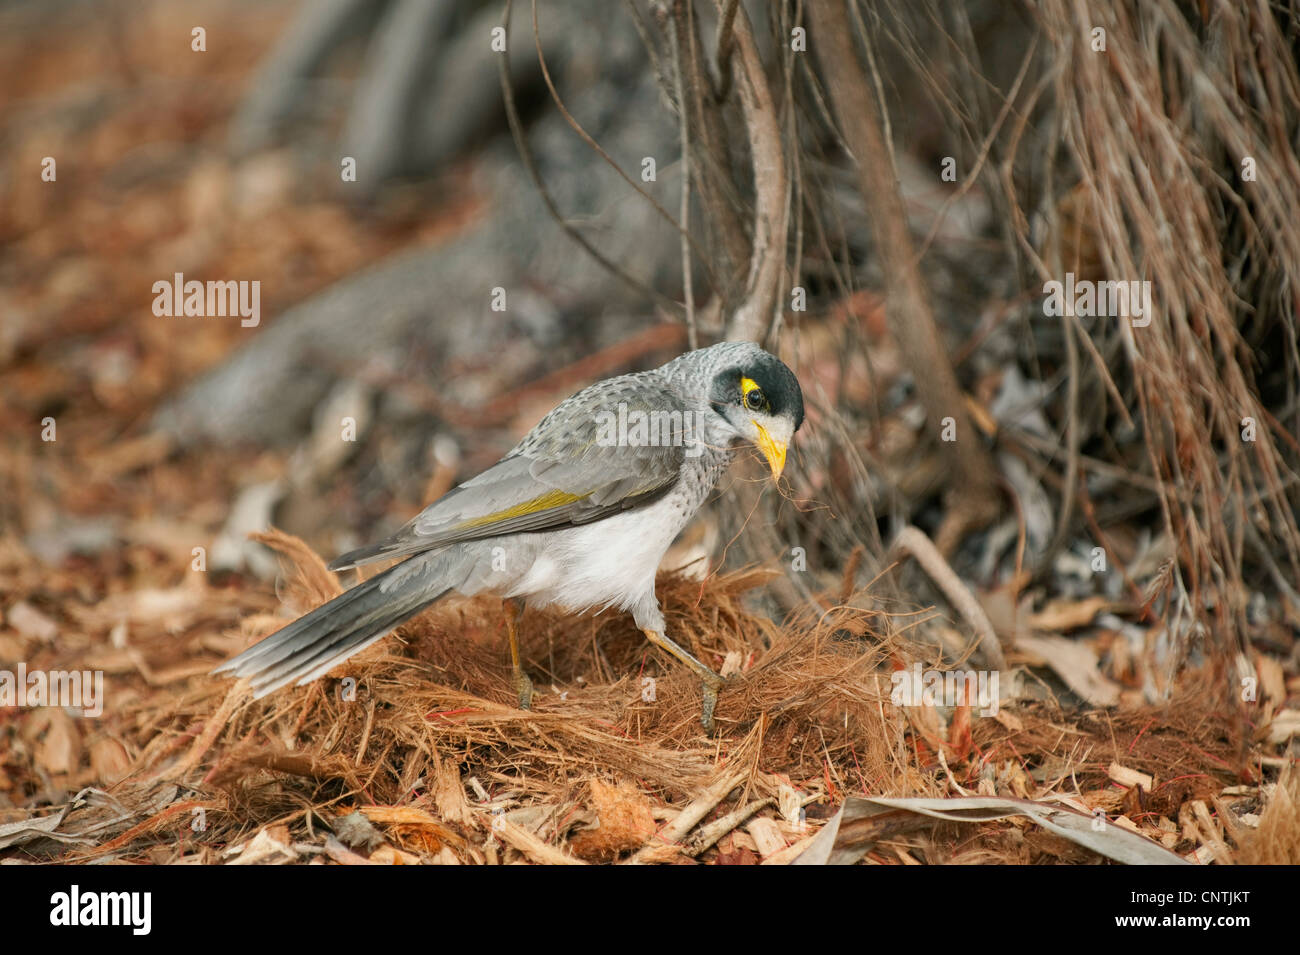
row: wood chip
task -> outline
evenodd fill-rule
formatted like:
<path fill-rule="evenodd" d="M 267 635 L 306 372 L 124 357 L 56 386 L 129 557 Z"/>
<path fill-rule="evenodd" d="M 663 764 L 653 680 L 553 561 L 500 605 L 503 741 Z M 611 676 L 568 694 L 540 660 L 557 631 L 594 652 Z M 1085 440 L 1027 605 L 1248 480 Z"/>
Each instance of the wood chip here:
<path fill-rule="evenodd" d="M 814 840 L 817 833 L 813 833 L 766 858 L 761 861 L 760 865 L 788 865 L 801 854 Z"/>
<path fill-rule="evenodd" d="M 680 846 L 665 844 L 654 844 L 639 850 L 636 857 L 639 864 L 674 864 L 684 862 L 694 862 L 689 857 L 685 855 Z"/>
<path fill-rule="evenodd" d="M 421 861 L 417 856 L 386 844 L 371 853 L 369 860 L 373 863 L 388 865 L 419 865 Z"/>
<path fill-rule="evenodd" d="M 7 623 L 20 633 L 48 643 L 54 640 L 58 633 L 58 624 L 26 601 L 19 601 L 10 607 L 6 615 Z"/>
<path fill-rule="evenodd" d="M 1023 722 L 1015 714 L 1004 708 L 1000 707 L 997 712 L 993 714 L 994 719 L 1005 728 L 1012 732 L 1021 732 L 1024 728 Z"/>
<path fill-rule="evenodd" d="M 335 836 L 331 835 L 326 838 L 325 852 L 336 863 L 344 865 L 373 865 L 377 864 L 347 848 Z"/>
<path fill-rule="evenodd" d="M 1271 657 L 1256 653 L 1254 662 L 1259 681 L 1259 695 L 1263 700 L 1272 701 L 1275 705 L 1280 706 L 1285 702 L 1288 696 L 1283 668 L 1279 662 Z"/>
<path fill-rule="evenodd" d="M 745 828 L 753 839 L 757 850 L 761 858 L 766 858 L 786 847 L 786 841 L 775 821 L 765 817 L 757 817 L 750 820 Z"/>
<path fill-rule="evenodd" d="M 1195 864 L 1203 865 L 1207 865 L 1214 860 L 1214 852 L 1207 846 L 1203 845 L 1184 855 L 1184 859 Z"/>
<path fill-rule="evenodd" d="M 238 857 L 226 864 L 229 865 L 282 865 L 291 863 L 299 858 L 298 853 L 292 848 L 287 827 L 283 825 L 262 829 L 251 841 L 247 843 Z"/>
<path fill-rule="evenodd" d="M 733 650 L 727 653 L 724 659 L 722 666 L 719 671 L 719 675 L 724 679 L 741 673 L 742 668 L 743 656 L 739 651 Z"/>
<path fill-rule="evenodd" d="M 1112 762 L 1107 771 L 1109 778 L 1122 785 L 1129 788 L 1137 787 L 1146 792 L 1151 792 L 1153 785 L 1153 777 L 1149 775 L 1114 762 Z"/>
<path fill-rule="evenodd" d="M 51 707 L 44 711 L 48 724 L 44 735 L 36 749 L 35 758 L 37 763 L 51 774 L 58 775 L 75 772 L 80 766 L 83 749 L 81 741 L 81 733 L 73 719 L 61 708 Z"/>
<path fill-rule="evenodd" d="M 503 816 L 496 816 L 492 822 L 492 831 L 502 841 L 518 850 L 534 862 L 551 865 L 587 865 L 583 861 L 572 856 L 558 848 L 545 843 L 537 836 Z"/>
<path fill-rule="evenodd" d="M 364 806 L 359 810 L 370 822 L 381 825 L 413 826 L 431 829 L 439 840 L 455 846 L 462 846 L 466 844 L 463 838 L 426 810 L 415 806 Z"/>
<path fill-rule="evenodd" d="M 1267 727 L 1267 739 L 1270 744 L 1279 745 L 1285 743 L 1292 737 L 1300 734 L 1300 710 L 1290 709 L 1284 709 L 1275 714 Z"/>
<path fill-rule="evenodd" d="M 698 796 L 684 807 L 678 815 L 656 835 L 652 841 L 624 863 L 629 864 L 642 864 L 653 860 L 648 857 L 653 847 L 665 844 L 674 845 L 678 843 L 742 781 L 748 776 L 747 772 L 734 770 L 725 774 L 711 784 Z"/>
<path fill-rule="evenodd" d="M 787 783 L 782 782 L 778 786 L 777 807 L 783 819 L 788 823 L 795 825 L 801 824 L 802 811 L 804 803 L 802 795 Z"/>
<path fill-rule="evenodd" d="M 1205 845 L 1213 854 L 1216 861 L 1223 865 L 1229 865 L 1233 864 L 1232 856 L 1223 840 L 1219 827 L 1211 816 L 1207 804 L 1202 800 L 1192 800 L 1191 806 Z"/>

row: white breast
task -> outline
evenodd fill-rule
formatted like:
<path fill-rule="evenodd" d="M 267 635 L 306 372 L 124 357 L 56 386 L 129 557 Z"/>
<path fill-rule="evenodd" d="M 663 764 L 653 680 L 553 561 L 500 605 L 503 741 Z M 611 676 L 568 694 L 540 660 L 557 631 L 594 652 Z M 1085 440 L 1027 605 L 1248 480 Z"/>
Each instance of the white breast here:
<path fill-rule="evenodd" d="M 509 596 L 523 596 L 534 606 L 556 604 L 570 611 L 609 607 L 628 608 L 653 590 L 655 573 L 669 546 L 694 513 L 694 507 L 687 511 L 678 495 L 672 494 L 643 509 L 604 519 L 591 524 L 549 534 L 546 546 L 531 567 L 511 589 Z"/>
<path fill-rule="evenodd" d="M 656 571 L 670 545 L 694 515 L 730 462 L 733 453 L 724 446 L 712 446 L 689 468 L 669 494 L 649 505 L 581 526 L 547 533 L 529 568 L 511 582 L 499 582 L 497 592 L 510 597 L 524 597 L 532 606 L 556 605 L 571 611 L 615 607 L 623 610 L 657 608 L 654 592 Z"/>

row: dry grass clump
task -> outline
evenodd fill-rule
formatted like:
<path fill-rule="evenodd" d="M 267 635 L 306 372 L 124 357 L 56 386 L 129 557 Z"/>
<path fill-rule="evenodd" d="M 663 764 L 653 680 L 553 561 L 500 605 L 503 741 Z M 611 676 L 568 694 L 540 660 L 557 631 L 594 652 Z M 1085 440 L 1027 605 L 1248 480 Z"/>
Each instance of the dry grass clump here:
<path fill-rule="evenodd" d="M 108 791 L 87 788 L 73 802 L 67 843 L 33 843 L 33 857 L 83 861 L 294 863 L 324 857 L 337 863 L 664 862 L 758 863 L 792 860 L 848 795 L 1001 795 L 1095 807 L 1198 861 L 1226 861 L 1264 825 L 1255 750 L 1213 675 L 1186 674 L 1170 706 L 1071 710 L 1052 701 L 1005 700 L 996 717 L 967 706 L 898 706 L 890 701 L 891 671 L 935 656 L 887 615 L 842 604 L 777 625 L 745 608 L 769 572 L 749 570 L 699 580 L 667 574 L 659 582 L 660 597 L 674 632 L 703 659 L 732 675 L 722 695 L 713 736 L 698 728 L 698 686 L 672 661 L 659 657 L 623 615 L 575 616 L 530 611 L 522 620 L 523 651 L 538 691 L 532 713 L 516 710 L 509 678 L 502 605 L 495 599 L 446 600 L 322 680 L 253 701 L 245 685 L 199 673 L 155 687 L 119 707 L 111 731 L 131 758 Z M 1092 858 L 1021 820 L 970 828 L 915 818 L 867 854 L 868 862 L 1069 862 Z M 282 601 L 295 614 L 331 596 L 340 584 L 310 549 L 290 536 L 273 532 L 262 539 L 288 559 Z M 282 625 L 283 615 L 249 615 L 221 653 L 232 652 Z M 220 656 L 204 649 L 197 635 L 192 649 L 206 671 Z"/>
<path fill-rule="evenodd" d="M 144 698 L 125 718 L 139 755 L 131 775 L 113 793 L 133 824 L 75 858 L 95 858 L 166 845 L 179 856 L 218 862 L 229 845 L 291 862 L 321 842 L 336 861 L 355 861 L 375 846 L 338 846 L 359 810 L 386 852 L 407 853 L 412 861 L 485 862 L 507 855 L 542 862 L 681 859 L 707 856 L 715 861 L 759 861 L 755 832 L 769 854 L 794 850 L 847 793 L 944 795 L 973 790 L 1038 798 L 1065 790 L 1113 811 L 1178 816 L 1184 802 L 1212 797 L 1241 765 L 1242 740 L 1197 686 L 1168 709 L 1070 714 L 1050 704 L 1019 705 L 997 719 L 972 719 L 971 709 L 900 708 L 890 703 L 888 673 L 922 652 L 891 630 L 888 618 L 844 607 L 779 627 L 744 610 L 744 596 L 770 576 L 754 569 L 700 581 L 668 575 L 658 586 L 671 627 L 701 658 L 735 673 L 721 697 L 718 734 L 708 737 L 698 727 L 698 690 L 692 677 L 648 650 L 632 623 L 618 615 L 583 617 L 529 612 L 522 621 L 523 652 L 539 690 L 532 713 L 516 709 L 508 676 L 501 602 L 488 598 L 444 601 L 315 684 L 252 701 L 244 685 L 204 678 Z M 262 539 L 287 557 L 291 571 L 282 597 L 296 613 L 332 595 L 339 585 L 314 553 L 294 537 L 272 532 Z M 970 860 L 969 832 L 940 825 L 898 843 L 929 861 Z M 1004 861 L 1066 860 L 1079 850 L 992 835 L 977 851 Z M 1139 797 L 1106 790 L 1108 766 L 1116 763 L 1153 774 L 1157 784 Z M 672 826 L 702 804 L 700 830 Z M 264 615 L 255 626 L 268 633 L 283 621 Z M 184 832 L 184 823 L 201 811 L 204 829 Z"/>
<path fill-rule="evenodd" d="M 1129 410 L 1143 430 L 1146 454 L 1176 558 L 1157 585 L 1171 628 L 1181 639 L 1193 620 L 1212 624 L 1211 643 L 1232 649 L 1244 625 L 1248 588 L 1243 573 L 1253 562 L 1283 588 L 1300 573 L 1300 542 L 1295 513 L 1296 450 L 1292 429 L 1275 416 L 1282 393 L 1292 393 L 1300 372 L 1294 335 L 1295 297 L 1300 287 L 1300 226 L 1293 212 L 1300 200 L 1300 172 L 1293 119 L 1300 108 L 1300 83 L 1294 55 L 1294 14 L 1265 3 L 1210 3 L 1195 13 L 1171 2 L 1116 4 L 1094 10 L 1054 0 L 1034 8 L 1053 57 L 1054 126 L 1069 158 L 1067 174 L 1079 215 L 1072 229 L 1063 225 L 1053 196 L 1043 199 L 1052 239 L 1041 257 L 1028 251 L 1042 278 L 1059 278 L 1066 269 L 1086 273 L 1081 246 L 1099 259 L 1094 278 L 1150 281 L 1155 314 L 1148 326 L 1104 321 L 1084 329 L 1095 371 L 1121 409 L 1125 404 L 1114 387 L 1115 364 L 1101 355 L 1123 356 L 1137 406 Z M 1091 39 L 1096 28 L 1105 31 L 1105 52 L 1093 51 Z M 1107 347 L 1118 337 L 1120 354 Z"/>
<path fill-rule="evenodd" d="M 721 772 L 742 769 L 747 790 L 776 798 L 776 776 L 820 783 L 826 763 L 853 751 L 862 769 L 879 776 L 890 768 L 890 742 L 899 735 L 880 708 L 889 691 L 876 674 L 886 644 L 867 641 L 864 622 L 845 627 L 844 613 L 807 628 L 780 629 L 742 609 L 742 596 L 771 575 L 749 570 L 706 582 L 672 577 L 660 581 L 661 602 L 677 637 L 716 666 L 737 670 L 721 697 L 718 738 L 707 737 L 698 726 L 699 694 L 694 678 L 652 651 L 630 621 L 619 615 L 579 617 L 529 612 L 521 623 L 523 651 L 538 690 L 531 713 L 516 709 L 508 673 L 501 602 L 491 598 L 445 600 L 315 684 L 252 701 L 244 685 L 205 679 L 175 693 L 153 694 L 126 716 L 140 736 L 140 755 L 129 788 L 180 782 L 212 796 L 213 816 L 231 821 L 216 837 L 223 842 L 285 817 L 323 817 L 342 804 L 429 805 L 440 820 L 474 828 L 488 812 L 591 798 L 597 815 L 614 813 L 602 785 L 634 789 L 668 804 L 686 800 Z M 282 598 L 297 613 L 335 594 L 339 586 L 316 555 L 294 538 L 272 532 L 262 540 L 290 558 L 291 572 Z M 255 617 L 258 638 L 282 624 L 283 618 Z M 589 837 L 590 851 L 600 857 L 616 850 Z"/>
<path fill-rule="evenodd" d="M 1239 860 L 1242 864 L 1269 865 L 1300 865 L 1300 775 L 1291 768 L 1286 771 L 1274 786 L 1261 814 L 1257 829 L 1246 834 L 1242 842 Z"/>

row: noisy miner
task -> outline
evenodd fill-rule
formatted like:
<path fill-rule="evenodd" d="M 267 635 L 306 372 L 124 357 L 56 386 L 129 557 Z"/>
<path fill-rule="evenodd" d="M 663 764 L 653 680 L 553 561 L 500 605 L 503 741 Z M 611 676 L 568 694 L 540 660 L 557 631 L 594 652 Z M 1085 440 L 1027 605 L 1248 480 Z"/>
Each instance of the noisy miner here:
<path fill-rule="evenodd" d="M 728 342 L 688 352 L 657 369 L 609 378 L 578 392 L 550 412 L 499 463 L 443 495 L 387 540 L 343 554 L 329 565 L 333 571 L 397 557 L 404 560 L 302 616 L 215 670 L 250 679 L 257 698 L 293 682 L 303 685 L 323 675 L 445 595 L 492 593 L 507 598 L 509 642 L 519 706 L 529 709 L 533 688 L 521 665 L 515 624 L 523 606 L 556 606 L 571 612 L 614 607 L 629 612 L 651 642 L 677 658 L 703 680 L 702 725 L 710 730 L 722 678 L 668 637 L 654 588 L 657 569 L 667 549 L 709 495 L 742 443 L 754 444 L 766 458 L 775 482 L 782 473 L 789 443 L 805 418 L 801 388 L 790 368 L 752 342 Z"/>

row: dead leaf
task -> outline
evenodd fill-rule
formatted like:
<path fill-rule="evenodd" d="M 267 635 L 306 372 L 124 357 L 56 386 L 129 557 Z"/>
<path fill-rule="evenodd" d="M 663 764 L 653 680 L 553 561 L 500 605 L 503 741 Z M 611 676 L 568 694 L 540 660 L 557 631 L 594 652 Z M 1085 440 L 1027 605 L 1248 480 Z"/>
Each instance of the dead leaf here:
<path fill-rule="evenodd" d="M 1038 658 L 1058 674 L 1068 687 L 1086 701 L 1097 706 L 1113 706 L 1119 702 L 1120 686 L 1107 678 L 1099 671 L 1096 653 L 1087 645 L 1079 641 L 1059 636 L 1023 635 L 1017 642 L 1017 649 Z"/>
<path fill-rule="evenodd" d="M 131 760 L 123 744 L 112 737 L 100 736 L 89 747 L 90 764 L 97 780 L 109 785 L 117 783 L 127 775 L 131 766 Z"/>
<path fill-rule="evenodd" d="M 282 825 L 264 828 L 249 842 L 244 845 L 236 858 L 227 865 L 282 865 L 291 863 L 299 858 L 298 854 L 289 843 L 288 828 Z"/>
<path fill-rule="evenodd" d="M 10 607 L 6 615 L 7 623 L 20 633 L 40 640 L 47 643 L 52 642 L 58 633 L 58 624 L 26 601 L 19 601 Z"/>
<path fill-rule="evenodd" d="M 590 782 L 592 808 L 598 819 L 598 827 L 573 834 L 571 843 L 574 853 L 585 859 L 608 859 L 643 846 L 652 838 L 656 830 L 650 800 L 635 787 L 625 783 L 611 785 L 593 778 Z"/>
<path fill-rule="evenodd" d="M 72 773 L 79 767 L 82 753 L 81 734 L 74 720 L 60 708 L 49 708 L 48 713 L 48 726 L 36 752 L 37 762 L 54 775 Z"/>
<path fill-rule="evenodd" d="M 855 864 L 880 840 L 907 825 L 897 813 L 913 813 L 950 822 L 983 822 L 1014 816 L 1024 816 L 1051 832 L 1108 857 L 1129 864 L 1179 864 L 1182 860 L 1158 844 L 1123 828 L 1104 823 L 1099 828 L 1094 815 L 1052 804 L 1018 799 L 986 797 L 961 797 L 946 799 L 922 798 L 849 797 L 840 811 L 819 833 L 807 850 L 793 862 L 798 865 Z"/>
<path fill-rule="evenodd" d="M 1101 596 L 1093 596 L 1080 601 L 1060 599 L 1051 601 L 1039 612 L 1030 614 L 1028 620 L 1030 626 L 1036 630 L 1059 632 L 1073 630 L 1091 624 L 1097 614 L 1111 609 L 1111 601 Z"/>

